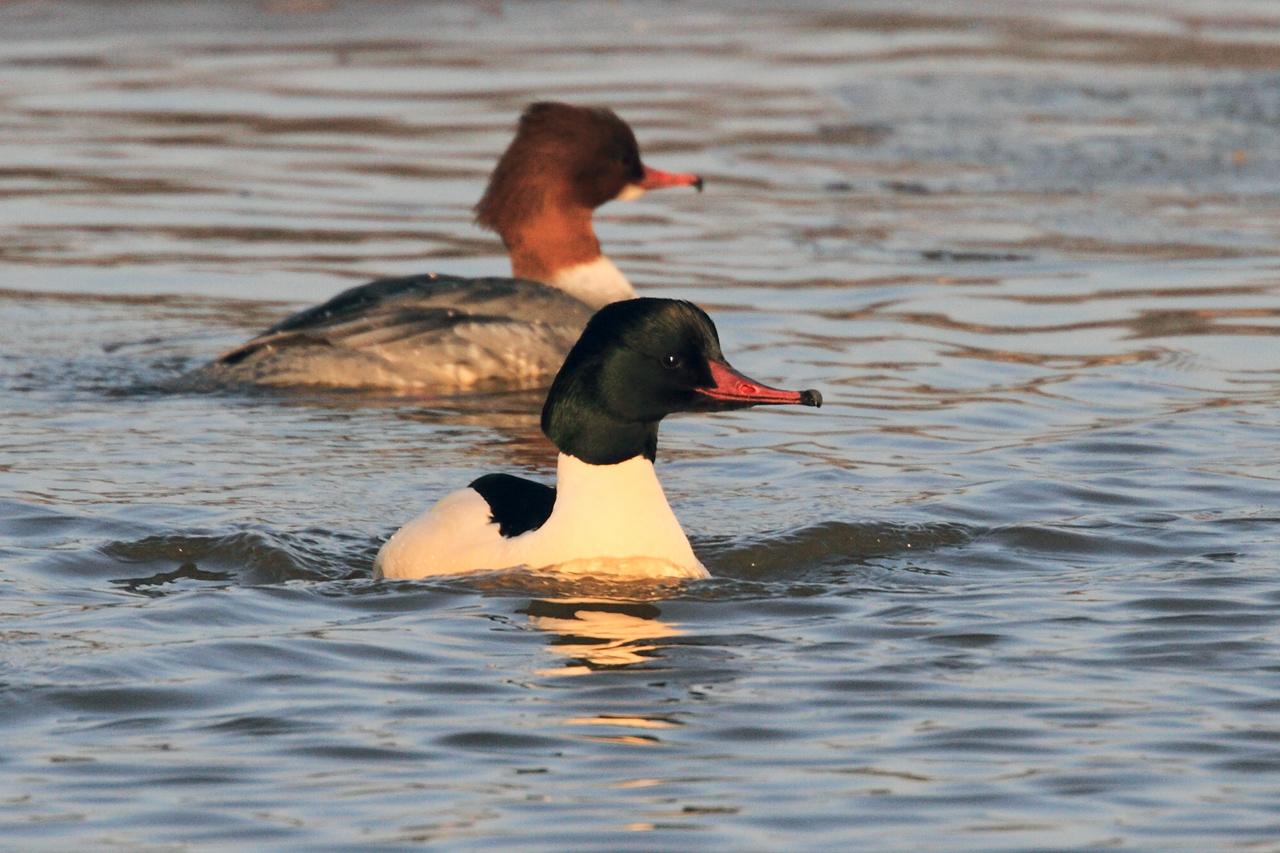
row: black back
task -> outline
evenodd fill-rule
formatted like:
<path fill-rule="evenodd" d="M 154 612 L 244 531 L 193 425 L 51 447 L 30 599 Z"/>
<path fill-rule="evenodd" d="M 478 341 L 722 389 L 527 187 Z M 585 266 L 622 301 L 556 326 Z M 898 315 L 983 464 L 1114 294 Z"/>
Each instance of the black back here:
<path fill-rule="evenodd" d="M 510 538 L 540 528 L 550 516 L 554 505 L 556 490 L 546 485 L 507 474 L 496 473 L 484 475 L 468 485 L 483 497 L 489 506 L 491 515 L 490 520 L 498 524 L 500 535 Z"/>

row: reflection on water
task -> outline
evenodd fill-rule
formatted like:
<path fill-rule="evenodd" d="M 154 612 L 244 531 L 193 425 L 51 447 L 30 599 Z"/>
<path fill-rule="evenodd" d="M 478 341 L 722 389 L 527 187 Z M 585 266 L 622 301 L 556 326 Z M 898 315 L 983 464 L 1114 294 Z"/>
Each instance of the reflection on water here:
<path fill-rule="evenodd" d="M 0 3 L 0 717 L 6 785 L 0 833 L 14 849 L 409 846 L 648 849 L 1270 849 L 1280 788 L 1277 546 L 1280 542 L 1280 260 L 1275 257 L 1280 206 L 1280 14 L 1268 4 L 1103 2 L 790 4 L 782 7 L 541 4 L 105 3 Z M 550 479 L 554 457 L 536 426 L 540 392 L 460 397 L 193 391 L 176 378 L 295 308 L 377 275 L 503 273 L 502 249 L 469 213 L 522 105 L 540 96 L 611 104 L 633 123 L 653 163 L 707 175 L 707 193 L 607 205 L 597 219 L 603 243 L 643 293 L 700 301 L 748 374 L 824 389 L 823 417 L 772 410 L 664 422 L 659 474 L 711 580 L 651 586 L 523 572 L 379 585 L 368 574 L 378 544 L 423 505 L 490 469 Z"/>
<path fill-rule="evenodd" d="M 658 607 L 648 604 L 569 599 L 553 601 L 533 600 L 522 612 L 527 613 L 531 625 L 554 636 L 548 647 L 553 654 L 567 659 L 561 666 L 539 670 L 538 675 L 549 676 L 585 675 L 599 669 L 621 668 L 644 663 L 656 655 L 660 647 L 656 642 L 682 634 L 678 626 L 662 621 Z"/>

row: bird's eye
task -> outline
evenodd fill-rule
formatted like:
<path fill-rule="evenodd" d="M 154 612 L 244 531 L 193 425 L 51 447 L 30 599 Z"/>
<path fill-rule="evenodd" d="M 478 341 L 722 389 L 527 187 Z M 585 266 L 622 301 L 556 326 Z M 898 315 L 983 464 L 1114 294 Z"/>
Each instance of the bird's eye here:
<path fill-rule="evenodd" d="M 662 363 L 665 368 L 674 370 L 680 367 L 682 363 L 680 356 L 674 354 L 670 354 L 662 357 Z"/>

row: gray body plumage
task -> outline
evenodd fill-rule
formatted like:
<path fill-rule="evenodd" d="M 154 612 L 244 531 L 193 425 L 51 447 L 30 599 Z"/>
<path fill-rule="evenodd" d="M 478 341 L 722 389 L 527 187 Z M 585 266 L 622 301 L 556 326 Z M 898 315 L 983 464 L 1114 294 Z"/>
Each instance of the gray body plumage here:
<path fill-rule="evenodd" d="M 378 280 L 344 291 L 323 304 L 295 313 L 201 369 L 196 379 L 228 384 L 297 385 L 437 392 L 466 390 L 484 386 L 527 387 L 548 383 L 592 312 L 589 306 L 553 287 L 530 281 L 500 277 L 474 279 L 435 275 L 421 275 Z"/>

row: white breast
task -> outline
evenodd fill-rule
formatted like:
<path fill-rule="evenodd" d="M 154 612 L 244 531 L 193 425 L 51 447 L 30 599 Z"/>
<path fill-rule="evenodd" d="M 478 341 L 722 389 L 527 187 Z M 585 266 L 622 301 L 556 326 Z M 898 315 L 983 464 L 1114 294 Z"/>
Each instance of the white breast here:
<path fill-rule="evenodd" d="M 540 529 L 509 540 L 520 564 L 536 567 L 556 565 L 567 571 L 648 576 L 708 577 L 708 573 L 694 555 L 689 542 L 668 503 L 652 463 L 641 455 L 614 465 L 591 465 L 566 454 L 559 454 L 557 468 L 557 498 L 551 517 Z"/>

